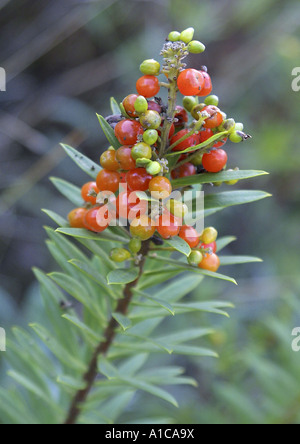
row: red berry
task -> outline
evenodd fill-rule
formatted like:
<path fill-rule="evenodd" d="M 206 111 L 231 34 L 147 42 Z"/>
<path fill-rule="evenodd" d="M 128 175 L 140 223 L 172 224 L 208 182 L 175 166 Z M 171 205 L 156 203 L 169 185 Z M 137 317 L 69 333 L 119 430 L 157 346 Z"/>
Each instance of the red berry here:
<path fill-rule="evenodd" d="M 134 159 L 133 159 L 131 155 L 132 151 L 132 146 L 121 146 L 116 152 L 116 158 L 118 161 L 122 170 L 126 170 L 126 171 L 134 169 L 136 167 L 136 163 Z"/>
<path fill-rule="evenodd" d="M 130 190 L 135 191 L 147 191 L 149 187 L 149 184 L 152 178 L 153 177 L 149 174 L 148 174 L 145 168 L 135 168 L 127 173 L 126 178 L 127 183 Z"/>
<path fill-rule="evenodd" d="M 215 242 L 213 242 L 209 244 L 202 243 L 200 246 L 200 249 L 205 249 L 205 250 L 210 248 L 214 254 L 215 253 L 217 252 L 217 243 Z"/>
<path fill-rule="evenodd" d="M 194 165 L 189 162 L 186 162 L 186 163 L 179 167 L 174 169 L 171 174 L 172 179 L 176 179 L 184 177 L 188 177 L 196 174 L 197 170 L 197 169 Z"/>
<path fill-rule="evenodd" d="M 199 94 L 196 94 L 199 96 L 204 97 L 202 96 L 207 96 L 210 94 L 211 94 L 213 88 L 212 86 L 212 82 L 210 77 L 208 73 L 204 71 L 202 71 L 202 74 L 204 78 L 204 86 L 201 90 Z"/>
<path fill-rule="evenodd" d="M 119 168 L 120 170 L 120 165 L 116 158 L 116 151 L 114 150 L 107 150 L 101 155 L 100 162 L 101 166 L 106 169 L 112 171 L 117 171 Z"/>
<path fill-rule="evenodd" d="M 160 90 L 160 86 L 158 78 L 154 76 L 148 75 L 146 75 L 139 78 L 136 84 L 136 87 L 138 94 L 143 96 L 147 98 L 153 97 L 153 96 L 157 95 Z"/>
<path fill-rule="evenodd" d="M 186 225 L 182 227 L 178 236 L 187 242 L 191 248 L 195 248 L 199 245 L 200 239 L 200 237 L 196 230 L 193 227 Z"/>
<path fill-rule="evenodd" d="M 177 81 L 178 88 L 181 93 L 185 96 L 190 96 L 197 95 L 201 90 L 205 84 L 203 73 L 194 69 L 186 69 L 179 74 Z"/>
<path fill-rule="evenodd" d="M 152 196 L 157 199 L 164 199 L 168 197 L 169 197 L 172 192 L 172 187 L 171 183 L 168 178 L 162 176 L 159 176 L 152 178 L 149 184 L 149 190 Z"/>
<path fill-rule="evenodd" d="M 176 236 L 179 234 L 180 228 L 180 224 L 176 217 L 167 211 L 162 215 L 160 216 L 157 222 L 157 230 L 160 235 L 165 239 L 170 239 L 168 238 Z"/>
<path fill-rule="evenodd" d="M 189 119 L 187 111 L 181 106 L 177 105 L 179 106 L 176 106 L 175 123 L 174 122 L 175 127 L 179 127 L 184 126 L 184 124 L 188 122 Z"/>
<path fill-rule="evenodd" d="M 101 207 L 97 206 L 87 211 L 84 220 L 84 224 L 85 228 L 89 230 L 94 232 L 99 233 L 103 231 L 108 227 L 109 223 L 102 224 L 100 224 L 104 226 L 101 226 L 98 224 L 97 219 L 98 212 Z"/>
<path fill-rule="evenodd" d="M 69 213 L 68 217 L 70 225 L 73 228 L 85 228 L 84 222 L 84 218 L 87 212 L 87 209 L 83 208 L 76 208 Z"/>
<path fill-rule="evenodd" d="M 127 219 L 132 220 L 146 214 L 148 207 L 148 202 L 144 200 L 141 200 L 137 197 L 136 192 L 121 192 L 117 198 L 116 203 L 116 213 L 118 218 Z"/>
<path fill-rule="evenodd" d="M 226 138 L 222 139 L 221 141 L 217 142 L 212 146 L 215 148 L 219 148 L 225 145 L 228 139 Z"/>
<path fill-rule="evenodd" d="M 90 195 L 90 193 L 96 193 L 98 196 L 99 190 L 96 182 L 88 182 L 82 187 L 81 192 L 82 197 L 85 202 L 88 202 L 94 205 L 96 204 L 96 196 Z"/>
<path fill-rule="evenodd" d="M 158 112 L 160 114 L 162 111 L 162 109 L 160 105 L 155 101 L 148 101 L 148 110 L 152 110 Z"/>
<path fill-rule="evenodd" d="M 199 134 L 193 134 L 183 141 L 177 144 L 173 149 L 173 151 L 183 151 L 188 148 L 198 145 L 200 143 L 200 139 Z M 188 129 L 182 129 L 176 134 L 171 138 L 170 143 L 172 145 L 180 139 L 189 133 L 191 131 Z"/>
<path fill-rule="evenodd" d="M 117 124 L 114 131 L 117 138 L 119 142 L 123 145 L 134 145 L 138 140 L 138 136 L 142 135 L 144 131 L 142 125 L 138 122 L 134 120 L 125 119 L 117 123 Z"/>
<path fill-rule="evenodd" d="M 220 266 L 220 260 L 218 256 L 214 253 L 212 254 L 207 254 L 202 260 L 198 266 L 199 268 L 214 272 L 217 272 Z"/>
<path fill-rule="evenodd" d="M 130 227 L 130 231 L 132 236 L 140 239 L 144 241 L 149 239 L 154 235 L 155 231 L 155 225 L 151 219 L 146 215 L 143 215 L 139 218 L 137 218 L 132 221 Z"/>
<path fill-rule="evenodd" d="M 137 94 L 131 94 L 124 98 L 123 102 L 122 102 L 126 112 L 130 117 L 136 117 L 138 116 L 135 110 L 134 104 L 138 96 Z"/>
<path fill-rule="evenodd" d="M 119 187 L 120 182 L 121 178 L 119 173 L 117 172 L 111 171 L 104 169 L 100 171 L 97 177 L 96 182 L 99 190 L 102 191 L 109 191 L 113 193 L 116 193 Z"/>
<path fill-rule="evenodd" d="M 217 149 L 213 150 L 209 153 L 205 153 L 203 156 L 202 163 L 205 170 L 212 173 L 216 173 L 222 171 L 225 166 L 227 162 L 228 158 L 227 154 L 224 150 L 220 149 Z"/>
<path fill-rule="evenodd" d="M 203 130 L 200 133 L 200 143 L 202 143 L 206 141 L 212 137 L 214 136 L 214 131 L 213 133 L 212 129 L 207 128 Z"/>
<path fill-rule="evenodd" d="M 211 105 L 204 107 L 201 111 L 201 113 L 205 111 L 205 112 L 209 114 L 210 117 L 206 118 L 206 119 L 203 125 L 204 128 L 215 128 L 219 126 L 220 126 L 224 119 L 224 117 L 218 107 Z"/>

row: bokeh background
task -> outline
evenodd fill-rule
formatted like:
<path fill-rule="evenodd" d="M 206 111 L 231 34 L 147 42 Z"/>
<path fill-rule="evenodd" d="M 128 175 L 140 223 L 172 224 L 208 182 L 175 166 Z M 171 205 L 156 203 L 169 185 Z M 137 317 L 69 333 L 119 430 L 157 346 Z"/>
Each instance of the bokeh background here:
<path fill-rule="evenodd" d="M 171 30 L 193 26 L 196 30 L 196 37 L 207 45 L 207 51 L 201 56 L 191 56 L 189 62 L 195 66 L 207 65 L 214 80 L 214 93 L 220 96 L 222 108 L 231 116 L 245 123 L 245 128 L 254 138 L 248 143 L 229 147 L 230 167 L 267 170 L 271 175 L 236 185 L 245 188 L 261 188 L 273 194 L 272 198 L 246 206 L 231 208 L 209 220 L 223 235 L 232 234 L 239 238 L 230 249 L 231 253 L 255 255 L 264 258 L 264 263 L 230 268 L 226 272 L 238 278 L 239 287 L 207 280 L 198 293 L 200 297 L 230 300 L 237 306 L 231 313 L 231 319 L 222 320 L 195 317 L 195 323 L 219 322 L 219 333 L 209 338 L 220 354 L 220 360 L 197 359 L 182 363 L 199 382 L 199 388 L 174 390 L 182 406 L 178 411 L 147 397 L 138 399 L 119 420 L 126 421 L 134 418 L 137 422 L 148 415 L 164 417 L 166 422 L 185 423 L 300 423 L 300 384 L 299 379 L 300 355 L 291 350 L 292 329 L 300 325 L 300 270 L 299 247 L 300 198 L 299 151 L 300 92 L 294 92 L 291 87 L 293 68 L 300 65 L 300 4 L 298 0 L 156 0 L 86 0 L 1 0 L 0 5 L 0 65 L 7 71 L 7 91 L 0 94 L 0 325 L 8 330 L 12 324 L 27 324 L 41 310 L 38 289 L 31 271 L 33 265 L 49 271 L 53 265 L 44 243 L 44 224 L 51 224 L 40 208 L 47 208 L 66 215 L 70 208 L 49 182 L 49 176 L 59 176 L 80 185 L 86 178 L 64 155 L 57 143 L 65 140 L 96 160 L 107 147 L 94 112 L 109 113 L 109 98 L 114 95 L 120 102 L 125 95 L 135 91 L 135 82 L 139 76 L 138 65 L 146 58 L 157 58 L 162 42 Z"/>

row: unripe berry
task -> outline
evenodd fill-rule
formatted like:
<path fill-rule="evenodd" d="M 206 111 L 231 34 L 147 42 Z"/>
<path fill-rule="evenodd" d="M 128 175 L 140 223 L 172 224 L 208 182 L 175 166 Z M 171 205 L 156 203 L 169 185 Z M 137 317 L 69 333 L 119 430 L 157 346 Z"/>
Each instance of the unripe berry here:
<path fill-rule="evenodd" d="M 199 41 L 195 40 L 192 40 L 188 45 L 188 51 L 193 54 L 199 54 L 205 51 L 205 45 Z"/>
<path fill-rule="evenodd" d="M 188 261 L 190 265 L 196 265 L 196 266 L 200 264 L 203 259 L 203 256 L 201 252 L 195 250 L 194 252 L 193 250 L 188 258 Z"/>
<path fill-rule="evenodd" d="M 158 129 L 160 126 L 162 121 L 161 118 L 160 114 L 158 112 L 151 110 L 147 110 L 140 118 L 140 122 L 143 127 L 147 129 Z"/>
<path fill-rule="evenodd" d="M 145 113 L 148 109 L 148 103 L 144 96 L 138 96 L 135 102 L 134 103 L 134 107 L 136 112 L 140 114 L 143 113 Z"/>
<path fill-rule="evenodd" d="M 197 120 L 201 119 L 200 118 L 200 114 L 203 108 L 205 108 L 206 105 L 203 103 L 201 103 L 196 105 L 192 108 L 191 113 L 192 117 Z"/>
<path fill-rule="evenodd" d="M 194 106 L 196 106 L 198 103 L 198 98 L 193 96 L 185 96 L 183 99 L 183 105 L 185 109 L 189 112 L 191 112 Z"/>
<path fill-rule="evenodd" d="M 191 161 L 191 163 L 195 166 L 201 166 L 202 164 L 203 154 L 199 152 L 195 155 L 195 156 Z"/>
<path fill-rule="evenodd" d="M 146 170 L 150 175 L 154 176 L 158 175 L 161 171 L 162 169 L 162 167 L 159 162 L 155 161 L 151 162 L 147 165 Z"/>
<path fill-rule="evenodd" d="M 177 31 L 173 31 L 171 32 L 170 32 L 168 36 L 168 40 L 172 42 L 176 42 L 176 41 L 180 40 L 180 38 L 181 34 Z"/>
<path fill-rule="evenodd" d="M 237 179 L 235 180 L 233 180 L 225 181 L 225 184 L 232 186 L 238 183 L 240 181 Z M 230 172 L 233 171 L 237 171 L 239 170 L 237 167 L 236 169 L 232 170 L 234 169 L 229 169 L 226 171 Z"/>
<path fill-rule="evenodd" d="M 219 104 L 219 97 L 215 95 L 211 95 L 207 97 L 204 101 L 205 104 L 208 105 L 218 106 Z"/>
<path fill-rule="evenodd" d="M 218 234 L 217 230 L 213 227 L 207 227 L 209 228 L 205 228 L 201 236 L 201 240 L 206 244 L 209 244 L 216 241 Z"/>
<path fill-rule="evenodd" d="M 232 132 L 229 136 L 229 140 L 234 143 L 239 143 L 243 141 L 244 140 L 243 135 L 244 134 L 239 131 L 236 131 Z"/>
<path fill-rule="evenodd" d="M 166 206 L 169 212 L 175 216 L 179 218 L 183 218 L 188 212 L 188 208 L 187 205 L 179 201 L 174 199 L 170 199 L 166 204 Z"/>
<path fill-rule="evenodd" d="M 129 251 L 122 248 L 116 248 L 111 251 L 110 256 L 111 260 L 115 262 L 120 263 L 125 261 L 131 258 L 131 255 Z"/>
<path fill-rule="evenodd" d="M 224 120 L 218 129 L 221 131 L 229 131 L 235 129 L 235 124 L 236 126 L 234 119 L 230 118 L 225 120 Z"/>
<path fill-rule="evenodd" d="M 129 250 L 134 254 L 135 254 L 139 253 L 142 247 L 142 242 L 141 240 L 137 238 L 132 238 L 134 239 L 131 239 L 128 246 L 129 246 Z"/>
<path fill-rule="evenodd" d="M 136 160 L 136 168 L 145 168 L 152 162 L 151 159 L 147 158 L 139 158 L 137 159 Z"/>
<path fill-rule="evenodd" d="M 191 42 L 194 36 L 194 32 L 195 32 L 194 28 L 191 27 L 181 32 L 180 36 L 180 40 L 187 44 Z"/>
<path fill-rule="evenodd" d="M 147 159 L 151 159 L 152 155 L 152 151 L 151 147 L 147 144 L 143 142 L 140 142 L 133 146 L 131 153 L 132 158 L 135 160 L 143 158 Z"/>
<path fill-rule="evenodd" d="M 160 63 L 153 59 L 148 59 L 144 61 L 143 61 L 141 65 L 140 66 L 140 71 L 145 75 L 152 75 L 156 76 L 159 75 L 160 71 Z"/>
<path fill-rule="evenodd" d="M 149 129 L 144 132 L 143 137 L 144 142 L 148 144 L 149 145 L 153 145 L 157 142 L 158 138 L 158 133 L 157 131 L 153 129 Z"/>

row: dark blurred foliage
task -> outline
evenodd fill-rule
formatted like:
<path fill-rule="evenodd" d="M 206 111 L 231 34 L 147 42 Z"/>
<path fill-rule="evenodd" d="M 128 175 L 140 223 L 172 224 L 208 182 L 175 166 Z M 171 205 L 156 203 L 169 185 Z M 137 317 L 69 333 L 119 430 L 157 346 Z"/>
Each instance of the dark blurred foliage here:
<path fill-rule="evenodd" d="M 206 281 L 206 292 L 231 300 L 232 293 L 237 306 L 245 304 L 251 307 L 247 313 L 252 325 L 263 321 L 261 316 L 274 310 L 279 299 L 285 300 L 292 294 L 299 296 L 299 215 L 300 166 L 299 145 L 300 94 L 291 90 L 292 69 L 300 63 L 300 4 L 298 0 L 216 0 L 212 1 L 174 0 L 81 1 L 71 0 L 2 0 L 0 4 L 0 66 L 7 70 L 7 93 L 0 93 L 0 186 L 1 190 L 0 211 L 0 322 L 5 327 L 16 321 L 15 303 L 22 306 L 21 317 L 26 319 L 26 304 L 37 297 L 31 267 L 35 265 L 49 271 L 52 265 L 45 246 L 43 225 L 50 223 L 40 210 L 45 207 L 65 215 L 70 209 L 49 183 L 49 175 L 59 176 L 80 185 L 86 177 L 66 158 L 58 146 L 59 141 L 66 140 L 96 160 L 107 145 L 94 113 L 109 114 L 109 98 L 114 95 L 119 101 L 134 90 L 135 82 L 139 75 L 138 66 L 142 59 L 156 57 L 169 30 L 195 26 L 197 38 L 206 44 L 208 50 L 201 56 L 191 56 L 188 63 L 194 66 L 207 65 L 214 81 L 214 92 L 221 97 L 221 106 L 227 114 L 245 123 L 245 128 L 254 138 L 249 142 L 229 147 L 229 167 L 263 169 L 270 172 L 270 176 L 236 185 L 241 188 L 262 188 L 272 193 L 273 197 L 250 206 L 228 209 L 220 216 L 212 217 L 208 223 L 216 225 L 222 235 L 235 234 L 239 239 L 231 248 L 232 253 L 258 255 L 264 259 L 264 263 L 225 270 L 240 278 L 240 288 L 234 291 L 224 283 L 220 285 Z M 233 315 L 235 322 L 244 320 L 238 309 Z M 295 325 L 289 319 L 288 334 Z"/>

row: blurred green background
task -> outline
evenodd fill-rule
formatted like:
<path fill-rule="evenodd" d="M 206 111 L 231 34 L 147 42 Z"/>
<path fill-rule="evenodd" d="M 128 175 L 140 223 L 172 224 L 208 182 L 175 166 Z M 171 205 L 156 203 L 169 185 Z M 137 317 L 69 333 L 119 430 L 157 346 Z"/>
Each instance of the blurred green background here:
<path fill-rule="evenodd" d="M 245 207 L 231 208 L 209 220 L 222 235 L 235 234 L 239 239 L 230 249 L 231 253 L 255 255 L 264 258 L 264 263 L 226 269 L 226 274 L 238 277 L 239 287 L 207 280 L 197 297 L 232 300 L 236 307 L 231 313 L 231 319 L 219 323 L 220 333 L 210 338 L 220 354 L 220 361 L 204 360 L 181 362 L 199 382 L 198 389 L 181 389 L 175 394 L 181 401 L 181 410 L 175 411 L 146 397 L 142 413 L 140 397 L 124 414 L 120 421 L 140 420 L 150 414 L 163 416 L 167 422 L 188 423 L 300 423 L 300 383 L 297 374 L 300 364 L 300 355 L 291 350 L 292 329 L 300 325 L 299 293 L 300 289 L 299 228 L 300 204 L 299 146 L 300 94 L 291 90 L 292 69 L 300 64 L 300 4 L 298 0 L 201 0 L 135 0 L 120 1 L 108 0 L 1 0 L 0 5 L 0 64 L 7 72 L 7 92 L 0 92 L 0 326 L 8 329 L 13 324 L 25 324 L 36 317 L 40 310 L 38 289 L 31 271 L 33 265 L 50 271 L 53 265 L 44 243 L 43 225 L 50 223 L 40 208 L 48 208 L 67 215 L 70 208 L 50 184 L 48 176 L 55 175 L 80 185 L 86 178 L 63 154 L 57 144 L 64 139 L 96 160 L 107 146 L 94 113 L 109 114 L 109 98 L 114 95 L 120 102 L 125 95 L 135 91 L 135 82 L 139 76 L 138 65 L 146 58 L 156 58 L 169 31 L 193 26 L 196 30 L 196 37 L 205 43 L 207 50 L 202 56 L 190 56 L 189 64 L 196 68 L 206 64 L 214 82 L 214 93 L 220 96 L 222 108 L 231 116 L 245 123 L 245 130 L 254 137 L 249 143 L 228 147 L 230 168 L 262 169 L 272 173 L 260 179 L 246 182 L 236 187 L 263 189 L 273 194 L 272 198 Z M 195 323 L 219 322 L 214 318 L 202 318 L 197 314 Z"/>

